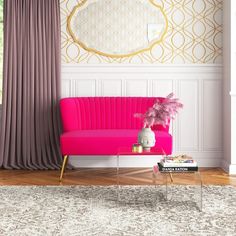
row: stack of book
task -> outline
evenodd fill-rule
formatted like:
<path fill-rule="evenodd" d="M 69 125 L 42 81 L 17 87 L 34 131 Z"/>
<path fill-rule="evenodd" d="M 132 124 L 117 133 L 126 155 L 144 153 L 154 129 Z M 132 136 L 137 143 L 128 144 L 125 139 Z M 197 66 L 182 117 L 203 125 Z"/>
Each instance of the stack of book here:
<path fill-rule="evenodd" d="M 160 163 L 158 163 L 159 171 L 163 171 L 171 172 L 171 171 L 175 172 L 194 171 L 198 171 L 198 166 L 196 161 L 194 161 L 192 157 L 185 155 L 181 155 L 177 156 L 166 156 L 165 158 L 161 159 Z"/>

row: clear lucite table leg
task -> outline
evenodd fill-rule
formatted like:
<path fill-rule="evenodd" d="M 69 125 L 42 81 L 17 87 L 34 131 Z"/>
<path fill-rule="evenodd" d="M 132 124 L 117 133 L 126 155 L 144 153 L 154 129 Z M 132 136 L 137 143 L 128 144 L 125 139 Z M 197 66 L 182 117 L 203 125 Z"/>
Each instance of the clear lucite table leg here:
<path fill-rule="evenodd" d="M 168 199 L 168 177 L 169 173 L 160 172 L 162 176 L 164 176 L 163 180 L 164 178 L 164 184 L 165 188 L 164 193 L 165 191 L 164 196 L 164 200 L 167 201 Z"/>
<path fill-rule="evenodd" d="M 168 199 L 168 177 L 169 173 L 164 173 L 165 178 L 166 192 L 165 200 L 167 201 Z"/>
<path fill-rule="evenodd" d="M 154 186 L 155 190 L 154 193 L 155 191 L 155 195 L 154 199 L 155 197 L 153 205 L 154 205 L 156 210 L 158 198 L 157 195 L 157 184 L 156 180 L 157 176 L 153 173 L 152 174 L 152 182 Z"/>
<path fill-rule="evenodd" d="M 198 181 L 199 186 L 198 187 L 198 194 L 196 194 L 194 195 L 199 197 L 199 199 L 197 199 L 197 202 L 199 202 L 199 206 L 198 207 L 201 212 L 202 210 L 202 182 L 201 175 L 199 171 L 195 171 L 197 172 L 193 172 L 195 173 L 195 177 Z"/>
<path fill-rule="evenodd" d="M 119 171 L 119 155 L 117 155 L 117 200 L 119 203 L 120 199 L 120 186 Z"/>
<path fill-rule="evenodd" d="M 194 179 L 197 180 L 197 185 L 195 181 L 195 189 L 194 196 L 198 199 L 195 199 L 196 201 L 197 206 L 200 211 L 202 211 L 202 182 L 201 175 L 199 171 L 195 171 L 197 172 L 192 172 L 190 173 L 194 174 Z M 171 187 L 169 191 L 168 186 L 168 175 L 170 178 L 170 182 L 173 183 L 174 183 L 174 179 L 172 175 L 172 173 L 168 172 L 167 173 L 163 173 L 165 177 L 164 179 L 165 179 L 166 194 L 165 198 L 167 202 L 168 199 L 170 194 L 171 197 L 171 193 L 168 192 L 171 191 Z M 188 174 L 188 172 L 178 172 L 180 173 L 175 172 L 174 175 L 177 174 L 179 175 Z"/>

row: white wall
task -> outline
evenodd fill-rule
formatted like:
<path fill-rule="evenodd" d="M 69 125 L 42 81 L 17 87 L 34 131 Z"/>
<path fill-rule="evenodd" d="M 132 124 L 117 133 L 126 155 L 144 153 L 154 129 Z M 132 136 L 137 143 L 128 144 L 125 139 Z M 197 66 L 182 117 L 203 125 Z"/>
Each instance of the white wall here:
<path fill-rule="evenodd" d="M 0 121 L 1 123 L 2 111 L 2 104 L 0 104 Z M 1 129 L 0 131 L 1 133 Z"/>
<path fill-rule="evenodd" d="M 231 28 L 230 22 L 231 20 L 231 10 L 230 5 L 231 5 L 229 0 L 223 2 L 223 69 L 223 123 L 223 137 L 224 143 L 223 141 L 224 152 L 222 162 L 222 167 L 227 171 L 229 171 L 229 167 L 231 162 L 231 100 L 230 95 L 231 83 L 230 78 L 231 80 L 231 57 L 230 59 L 231 51 L 231 46 L 230 48 L 231 40 L 231 32 L 230 34 Z"/>
<path fill-rule="evenodd" d="M 222 4 L 229 0 L 222 0 L 194 1 L 176 0 L 171 1 L 159 0 L 154 1 L 162 6 L 168 19 L 168 29 L 164 40 L 147 51 L 134 56 L 119 58 L 107 57 L 84 49 L 81 44 L 75 43 L 67 27 L 67 20 L 75 6 L 83 0 L 61 0 L 62 38 L 62 91 L 64 97 L 71 96 L 165 96 L 172 91 L 184 102 L 184 108 L 174 122 L 172 129 L 174 140 L 174 153 L 186 153 L 193 156 L 201 166 L 217 166 L 229 164 L 227 158 L 222 163 L 223 149 L 223 123 L 222 90 L 227 92 L 229 84 L 224 84 L 225 89 L 223 90 L 222 69 Z M 115 166 L 115 159 L 110 157 L 76 157 L 71 159 L 79 166 Z M 153 165 L 156 160 L 152 157 L 139 158 L 131 157 L 120 163 L 124 166 L 144 166 Z M 113 25 L 109 17 L 114 15 L 110 14 L 105 14 L 107 18 L 106 23 L 109 27 Z M 139 15 L 135 14 L 133 20 L 139 19 Z M 91 18 L 96 19 L 96 14 L 90 14 Z M 230 98 L 226 95 L 224 102 Z M 114 36 L 106 39 L 113 40 Z M 225 156 L 231 156 L 228 152 Z M 230 108 L 225 106 L 226 111 Z M 226 121 L 229 118 L 225 116 Z"/>
<path fill-rule="evenodd" d="M 184 104 L 184 108 L 180 113 L 174 122 L 172 130 L 174 138 L 174 153 L 186 153 L 193 156 L 199 163 L 200 166 L 220 166 L 223 151 L 222 138 L 222 67 L 219 65 L 201 65 L 197 64 L 193 65 L 136 65 L 73 65 L 64 64 L 62 67 L 62 89 L 63 97 L 76 96 L 164 96 L 173 91 L 181 100 Z M 74 164 L 85 167 L 104 167 L 116 165 L 115 158 L 109 157 L 75 157 L 71 159 Z M 121 166 L 146 166 L 153 165 L 157 160 L 153 157 L 138 158 L 136 157 L 131 157 L 121 160 Z"/>
<path fill-rule="evenodd" d="M 224 14 L 223 15 L 224 30 L 223 35 L 223 46 L 224 52 L 223 59 L 224 63 L 223 84 L 223 98 L 224 110 L 223 123 L 224 131 L 223 135 L 224 139 L 224 154 L 223 158 L 222 163 L 223 168 L 231 174 L 236 174 L 236 112 L 236 52 L 236 44 L 235 46 L 236 38 L 236 31 L 235 27 L 236 17 L 236 0 L 230 0 L 224 1 L 223 10 Z"/>
<path fill-rule="evenodd" d="M 236 31 L 235 27 L 236 17 L 236 2 L 235 0 L 231 0 L 231 5 L 230 7 L 231 11 L 229 14 L 231 19 L 229 20 L 231 21 L 230 28 L 230 35 L 226 35 L 225 37 L 229 36 L 231 42 L 228 44 L 230 48 L 230 61 L 229 65 L 230 65 L 229 69 L 230 73 L 230 84 L 231 90 L 230 88 L 231 102 L 231 153 L 231 161 L 229 169 L 229 173 L 232 174 L 236 174 L 236 122 L 236 44 L 235 46 L 236 38 Z M 224 78 L 225 82 L 229 78 Z"/>

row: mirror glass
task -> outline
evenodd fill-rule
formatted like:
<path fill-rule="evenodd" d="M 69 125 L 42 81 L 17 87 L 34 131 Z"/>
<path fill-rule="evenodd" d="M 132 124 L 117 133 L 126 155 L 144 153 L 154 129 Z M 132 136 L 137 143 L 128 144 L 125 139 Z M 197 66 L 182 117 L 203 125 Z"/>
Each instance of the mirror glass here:
<path fill-rule="evenodd" d="M 117 57 L 122 57 L 134 55 L 143 51 L 149 50 L 152 46 L 161 42 L 162 41 L 167 30 L 168 25 L 167 18 L 161 6 L 155 3 L 151 0 L 85 0 L 78 4 L 73 10 L 68 18 L 67 24 L 67 28 L 74 41 L 86 50 L 94 52 L 104 56 Z"/>

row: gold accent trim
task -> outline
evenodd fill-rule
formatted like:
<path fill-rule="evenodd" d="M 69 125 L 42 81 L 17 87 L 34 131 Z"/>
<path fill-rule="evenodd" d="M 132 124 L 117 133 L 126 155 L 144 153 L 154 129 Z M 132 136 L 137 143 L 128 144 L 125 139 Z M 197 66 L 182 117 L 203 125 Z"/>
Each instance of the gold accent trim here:
<path fill-rule="evenodd" d="M 62 38 L 62 59 L 63 63 L 72 63 L 87 64 L 91 63 L 114 64 L 120 64 L 124 63 L 129 64 L 143 63 L 154 64 L 172 63 L 201 64 L 217 64 L 222 62 L 222 42 L 220 38 L 222 35 L 222 24 L 220 16 L 222 13 L 222 8 L 223 0 L 217 0 L 217 4 L 213 4 L 214 0 L 204 0 L 207 6 L 202 13 L 203 5 L 199 4 L 199 8 L 196 3 L 193 9 L 193 0 L 155 0 L 155 2 L 163 8 L 165 13 L 168 17 L 168 30 L 164 37 L 163 41 L 159 44 L 155 45 L 151 50 L 129 57 L 108 57 L 84 50 L 80 45 L 74 42 L 67 29 L 67 20 L 75 6 L 83 0 L 75 0 L 75 2 L 68 0 L 61 0 L 62 16 L 62 31 L 64 34 Z M 179 47 L 179 43 L 183 40 L 179 40 L 179 34 L 175 35 L 178 32 L 182 33 L 185 39 L 185 44 Z M 199 51 L 199 47 L 203 46 L 206 50 L 205 56 L 202 58 L 201 50 Z M 198 24 L 193 24 L 196 22 L 203 23 L 202 28 L 198 27 Z M 192 50 L 196 44 L 201 44 L 194 50 Z M 196 35 L 194 32 L 198 33 L 198 28 L 201 36 Z M 206 31 L 205 34 L 201 34 L 202 30 Z M 77 46 L 72 49 L 70 45 Z M 184 22 L 182 22 L 182 18 L 186 18 Z M 178 17 L 181 12 L 181 19 Z M 72 18 L 71 27 L 72 29 L 72 23 L 74 18 Z"/>
<path fill-rule="evenodd" d="M 169 173 L 169 175 L 172 183 L 173 181 L 174 183 L 172 173 Z"/>
<path fill-rule="evenodd" d="M 59 181 L 61 182 L 63 177 L 64 171 L 67 164 L 68 159 L 68 155 L 65 155 L 63 160 L 62 169 L 61 167 L 60 177 Z"/>
<path fill-rule="evenodd" d="M 168 19 L 166 14 L 165 13 L 163 8 L 159 5 L 154 2 L 156 0 L 149 0 L 150 3 L 160 10 L 164 17 L 166 23 L 165 25 L 165 29 L 160 39 L 151 44 L 148 48 L 142 49 L 132 53 L 124 54 L 111 54 L 102 52 L 92 48 L 87 47 L 86 45 L 76 38 L 71 28 L 70 29 L 70 24 L 73 16 L 77 9 L 84 5 L 87 1 L 88 0 L 84 0 L 73 8 L 72 12 L 70 14 L 67 19 L 67 30 L 70 35 L 75 43 L 77 43 L 84 49 L 89 52 L 91 52 L 99 54 L 99 55 L 108 57 L 117 58 L 128 57 L 137 55 L 137 54 L 152 50 L 152 49 L 155 45 L 160 44 L 163 40 L 168 30 Z"/>

